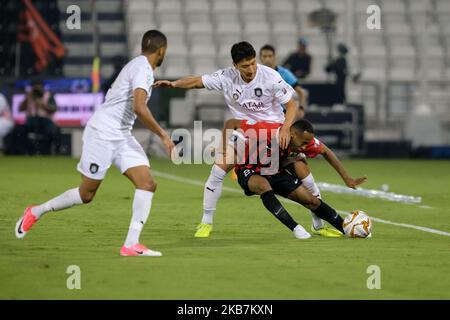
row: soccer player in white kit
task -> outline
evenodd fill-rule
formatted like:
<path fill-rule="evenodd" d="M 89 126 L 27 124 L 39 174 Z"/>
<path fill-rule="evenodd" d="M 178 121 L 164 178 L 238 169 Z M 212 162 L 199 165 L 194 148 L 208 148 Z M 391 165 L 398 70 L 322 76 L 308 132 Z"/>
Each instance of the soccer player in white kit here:
<path fill-rule="evenodd" d="M 219 70 L 211 75 L 195 76 L 186 77 L 175 81 L 162 80 L 155 82 L 154 87 L 160 86 L 172 88 L 181 88 L 186 89 L 201 88 L 222 91 L 227 105 L 233 117 L 240 120 L 248 120 L 284 123 L 279 132 L 280 145 L 283 149 L 287 149 L 290 139 L 290 127 L 295 119 L 297 111 L 297 105 L 293 97 L 294 89 L 284 81 L 276 70 L 256 63 L 256 52 L 251 44 L 244 41 L 233 45 L 231 49 L 231 55 L 234 66 Z M 212 227 L 213 219 L 217 202 L 221 195 L 223 180 L 227 173 L 233 168 L 233 164 L 227 164 L 225 160 L 219 163 L 217 159 L 205 184 L 203 206 L 204 212 L 201 222 L 198 226 L 194 237 L 209 237 Z M 328 229 L 320 218 L 311 212 L 313 219 L 313 226 L 317 229 L 323 228 Z M 317 187 L 314 181 L 301 181 L 314 194 L 312 189 Z M 286 114 L 284 114 L 280 104 L 285 106 Z"/>
<path fill-rule="evenodd" d="M 58 196 L 40 205 L 27 207 L 23 215 L 16 224 L 15 234 L 19 238 L 23 238 L 33 225 L 47 212 L 62 210 L 77 205 L 90 203 L 112 163 L 136 186 L 132 208 L 132 217 L 125 243 L 120 250 L 121 256 L 162 256 L 160 252 L 151 250 L 139 243 L 139 237 L 150 213 L 153 195 L 156 189 L 156 184 L 149 170 L 150 166 L 147 156 L 141 146 L 133 136 L 131 131 L 136 117 L 149 129 L 160 137 L 169 154 L 174 146 L 169 136 L 157 123 L 147 106 L 147 102 L 150 97 L 154 80 L 153 71 L 162 64 L 167 48 L 167 37 L 158 30 L 149 30 L 142 37 L 142 54 L 133 59 L 122 69 L 105 97 L 105 102 L 101 105 L 88 122 L 83 134 L 83 146 L 81 158 L 77 167 L 82 179 L 80 186 L 69 190 Z"/>

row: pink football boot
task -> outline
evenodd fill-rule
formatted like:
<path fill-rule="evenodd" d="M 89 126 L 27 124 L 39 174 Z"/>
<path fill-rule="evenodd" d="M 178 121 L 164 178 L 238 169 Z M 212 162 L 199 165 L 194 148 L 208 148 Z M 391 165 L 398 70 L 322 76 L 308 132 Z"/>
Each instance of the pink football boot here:
<path fill-rule="evenodd" d="M 128 247 L 122 246 L 120 253 L 121 256 L 162 256 L 161 252 L 151 250 L 141 244 L 135 244 L 135 245 Z"/>
<path fill-rule="evenodd" d="M 23 215 L 16 224 L 15 232 L 16 236 L 18 239 L 22 239 L 36 222 L 37 222 L 38 219 L 33 215 L 31 210 L 32 206 L 28 206 L 25 210 Z"/>

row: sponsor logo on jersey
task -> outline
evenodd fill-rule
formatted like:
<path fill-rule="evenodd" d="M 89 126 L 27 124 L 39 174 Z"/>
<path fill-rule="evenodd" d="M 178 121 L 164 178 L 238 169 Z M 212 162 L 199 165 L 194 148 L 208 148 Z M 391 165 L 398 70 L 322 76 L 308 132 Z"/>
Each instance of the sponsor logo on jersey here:
<path fill-rule="evenodd" d="M 233 99 L 236 101 L 239 99 L 242 92 L 243 91 L 239 91 L 237 88 L 236 90 L 233 94 Z"/>
<path fill-rule="evenodd" d="M 254 111 L 258 111 L 264 109 L 265 106 L 264 105 L 262 102 L 258 102 L 250 101 L 249 102 L 240 104 L 241 107 L 246 109 Z"/>

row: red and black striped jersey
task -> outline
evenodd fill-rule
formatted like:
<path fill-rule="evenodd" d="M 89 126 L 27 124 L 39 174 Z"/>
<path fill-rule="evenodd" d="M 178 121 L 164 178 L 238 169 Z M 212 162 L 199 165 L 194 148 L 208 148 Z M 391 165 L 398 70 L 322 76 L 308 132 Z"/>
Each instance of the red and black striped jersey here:
<path fill-rule="evenodd" d="M 240 154 L 238 153 L 238 164 L 236 164 L 236 169 L 244 168 L 252 169 L 259 173 L 262 168 L 271 166 L 271 159 L 272 161 L 276 155 L 272 152 L 279 152 L 278 164 L 282 156 L 286 157 L 287 153 L 280 150 L 278 142 L 279 132 L 280 129 L 283 124 L 274 122 L 257 122 L 250 120 L 242 120 L 239 129 L 245 139 L 245 151 Z M 275 139 L 275 143 L 271 142 Z"/>

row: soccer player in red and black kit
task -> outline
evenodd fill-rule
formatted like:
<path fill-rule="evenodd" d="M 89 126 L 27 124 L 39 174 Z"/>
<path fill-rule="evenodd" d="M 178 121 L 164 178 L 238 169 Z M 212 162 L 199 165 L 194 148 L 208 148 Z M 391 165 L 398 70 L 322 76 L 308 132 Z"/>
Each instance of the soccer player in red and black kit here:
<path fill-rule="evenodd" d="M 297 161 L 299 157 L 304 156 L 314 157 L 321 153 L 342 176 L 348 177 L 346 184 L 351 183 L 353 187 L 365 181 L 365 177 L 354 179 L 348 176 L 344 168 L 333 152 L 318 140 L 314 136 L 311 124 L 306 120 L 299 120 L 290 127 L 291 138 L 289 148 L 285 150 L 279 148 L 276 136 L 281 124 L 231 119 L 226 124 L 226 129 L 238 129 L 239 135 L 245 142 L 245 152 L 237 155 L 238 161 L 242 160 L 235 166 L 239 184 L 248 196 L 256 194 L 260 196 L 265 207 L 279 220 L 291 230 L 296 238 L 305 239 L 310 237 L 309 233 L 295 221 L 274 195 L 278 194 L 294 201 L 313 211 L 317 216 L 331 224 L 342 233 L 344 233 L 342 225 L 343 220 L 336 211 L 302 185 L 301 180 L 287 169 L 291 164 L 289 156 L 295 153 L 294 159 Z M 275 164 L 275 168 L 271 168 L 278 158 L 272 152 L 279 152 L 279 161 L 282 165 Z M 309 170 L 304 162 L 305 172 Z M 272 163 L 266 162 L 269 157 Z M 264 150 L 268 153 L 265 157 Z M 261 160 L 261 156 L 266 159 Z"/>

